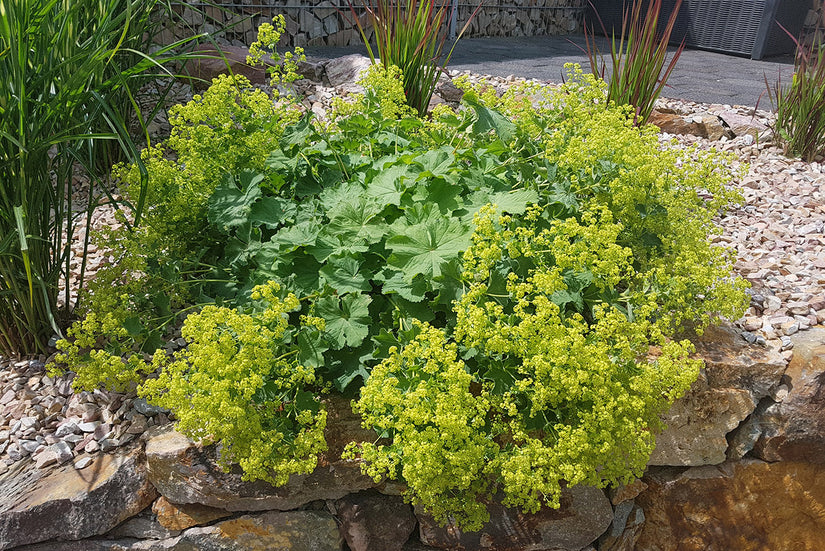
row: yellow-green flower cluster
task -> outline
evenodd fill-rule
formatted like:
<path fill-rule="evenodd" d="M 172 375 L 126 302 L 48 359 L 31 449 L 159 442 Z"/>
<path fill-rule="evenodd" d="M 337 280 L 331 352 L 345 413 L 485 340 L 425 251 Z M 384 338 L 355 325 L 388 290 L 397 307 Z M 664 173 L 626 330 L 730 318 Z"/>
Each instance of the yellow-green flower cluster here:
<path fill-rule="evenodd" d="M 298 308 L 298 299 L 291 294 L 282 299 L 277 297 L 278 285 L 271 283 L 253 290 L 252 298 L 266 306 L 249 314 L 218 306 L 209 306 L 187 318 L 181 333 L 190 344 L 170 361 L 162 352 L 155 355 L 153 366 L 160 371 L 158 378 L 145 380 L 138 392 L 153 403 L 172 410 L 177 418 L 177 429 L 196 440 L 221 443 L 221 464 L 227 468 L 236 461 L 242 467 L 245 479 L 264 479 L 276 485 L 286 484 L 290 474 L 311 472 L 317 464 L 317 454 L 326 449 L 323 431 L 326 424 L 326 414 L 315 396 L 307 397 L 309 408 L 300 401 L 316 381 L 314 369 L 301 365 L 296 359 L 296 352 L 289 347 L 290 329 L 286 313 Z"/>
<path fill-rule="evenodd" d="M 710 321 L 709 313 L 735 318 L 746 303 L 744 280 L 730 277 L 733 260 L 731 251 L 710 244 L 708 236 L 721 230 L 712 221 L 721 209 L 742 199 L 739 194 L 727 186 L 730 176 L 728 158 L 713 151 L 703 151 L 696 148 L 660 147 L 656 126 L 637 128 L 621 109 L 605 109 L 587 98 L 586 87 L 572 78 L 566 86 L 577 89 L 577 94 L 568 93 L 564 106 L 565 116 L 555 130 L 545 135 L 546 154 L 570 180 L 572 190 L 592 205 L 605 205 L 624 229 L 616 242 L 631 249 L 634 258 L 635 284 L 657 302 L 656 315 L 671 332 L 690 320 L 699 330 Z"/>
<path fill-rule="evenodd" d="M 162 242 L 174 255 L 191 247 L 191 241 L 197 237 L 206 220 L 206 203 L 225 173 L 233 174 L 245 169 L 263 170 L 267 156 L 278 146 L 278 140 L 285 128 L 300 119 L 300 109 L 290 98 L 282 98 L 278 102 L 261 90 L 253 87 L 246 77 L 239 75 L 219 75 L 202 95 L 196 95 L 186 104 L 171 108 L 168 116 L 173 131 L 165 144 L 146 148 L 140 155 L 148 175 L 146 218 L 154 238 L 162 238 Z M 144 184 L 141 167 L 134 165 L 120 165 L 113 168 L 114 177 L 122 179 L 124 191 L 133 204 L 137 204 Z"/>
<path fill-rule="evenodd" d="M 451 340 L 442 331 L 423 325 L 417 338 L 375 368 L 356 405 L 367 425 L 392 435 L 392 445 L 363 445 L 361 455 L 367 463 L 366 472 L 374 476 L 401 476 L 410 488 L 408 496 L 443 521 L 450 517 L 472 530 L 487 519 L 481 503 L 500 490 L 505 504 L 535 513 L 542 505 L 557 507 L 563 485 L 585 484 L 600 487 L 641 475 L 654 445 L 659 415 L 692 383 L 702 362 L 690 359 L 691 343 L 665 340 L 650 314 L 656 310 L 655 300 L 640 301 L 632 318 L 604 301 L 595 305 L 587 318 L 579 312 L 567 312 L 554 301 L 555 294 L 566 289 L 564 275 L 571 271 L 591 273 L 595 290 L 611 289 L 632 274 L 632 254 L 615 242 L 622 229 L 603 206 L 583 214 L 580 222 L 573 217 L 546 223 L 537 207 L 520 220 L 497 216 L 490 206 L 477 215 L 473 244 L 464 256 L 468 289 L 455 306 L 456 326 Z M 506 295 L 488 293 L 494 270 L 515 259 L 532 266 L 523 275 L 511 270 L 506 279 Z M 474 351 L 467 366 L 457 356 L 459 350 Z M 651 345 L 659 346 L 656 358 L 647 360 Z"/>
<path fill-rule="evenodd" d="M 99 315 L 91 311 L 84 319 L 74 324 L 67 332 L 69 338 L 59 340 L 56 345 L 60 352 L 55 359 L 55 363 L 50 368 L 50 375 L 60 375 L 64 372 L 58 365 L 67 365 L 76 370 L 76 376 L 73 380 L 73 387 L 78 390 L 92 391 L 99 386 L 103 385 L 112 390 L 123 391 L 136 385 L 142 378 L 153 370 L 139 355 L 131 355 L 125 359 L 119 355 L 98 347 L 98 339 L 110 339 L 113 343 L 128 336 L 122 324 L 122 320 L 113 313 Z"/>
<path fill-rule="evenodd" d="M 567 312 L 554 302 L 554 294 L 566 288 L 562 274 L 568 271 L 592 273 L 594 290 L 611 289 L 627 279 L 633 268 L 631 252 L 615 243 L 623 228 L 612 221 L 609 211 L 602 207 L 577 219 L 553 220 L 543 229 L 534 211 L 531 222 L 516 226 L 505 217 L 498 220 L 500 230 L 491 232 L 491 211 L 480 216 L 476 240 L 466 254 L 467 265 L 481 268 L 470 274 L 471 287 L 456 305 L 457 320 L 455 339 L 466 348 L 478 350 L 480 366 L 487 362 L 499 363 L 512 381 L 504 391 L 491 397 L 495 419 L 494 434 L 505 434 L 512 445 L 503 447 L 493 464 L 498 471 L 506 504 L 536 511 L 544 502 L 557 507 L 562 483 L 601 486 L 641 474 L 654 444 L 653 431 L 658 428 L 658 415 L 695 380 L 699 363 L 688 359 L 691 343 L 664 341 L 654 319 L 645 314 L 656 307 L 654 299 L 637 304 L 634 318 L 601 301 L 589 313 Z M 487 285 L 497 261 L 491 262 L 491 244 L 501 260 L 528 259 L 533 267 L 522 277 L 511 271 L 507 281 L 507 297 L 489 295 Z M 650 345 L 663 345 L 661 355 L 653 362 L 644 361 Z"/>
<path fill-rule="evenodd" d="M 394 65 L 387 68 L 380 64 L 371 64 L 357 81 L 366 91 L 362 94 L 352 94 L 345 100 L 341 98 L 333 98 L 330 119 L 333 123 L 338 119 L 358 113 L 370 112 L 377 109 L 385 120 L 389 121 L 416 116 L 416 111 L 407 105 L 403 84 L 401 70 Z"/>
<path fill-rule="evenodd" d="M 365 472 L 376 479 L 401 476 L 409 486 L 408 499 L 425 504 L 429 512 L 442 521 L 452 517 L 463 525 L 478 529 L 488 517 L 485 506 L 477 499 L 487 491 L 487 460 L 496 449 L 485 429 L 489 407 L 486 398 L 473 395 L 470 388 L 473 379 L 457 356 L 457 345 L 447 341 L 443 332 L 426 324 L 415 322 L 420 334 L 400 351 L 394 349 L 390 357 L 375 368 L 355 407 L 363 416 L 365 425 L 375 427 L 378 431 L 391 430 L 394 443 L 389 446 L 366 443 L 361 445 L 360 454 L 367 463 Z M 356 455 L 357 447 L 350 446 L 349 456 Z"/>
<path fill-rule="evenodd" d="M 197 95 L 187 104 L 170 109 L 171 136 L 164 145 L 146 147 L 141 154 L 143 167 L 136 165 L 119 165 L 113 168 L 113 175 L 122 180 L 122 190 L 133 206 L 145 198 L 145 212 L 140 226 L 132 228 L 123 215 L 121 226 L 95 238 L 99 247 L 111 252 L 117 261 L 100 269 L 82 300 L 81 311 L 95 319 L 114 319 L 106 328 L 78 322 L 69 334 L 75 338 L 108 341 L 108 350 L 92 352 L 83 346 L 70 348 L 68 340 L 60 345 L 66 353 L 62 358 L 78 373 L 77 388 L 88 388 L 100 384 L 119 389 L 139 378 L 139 359 L 131 358 L 119 370 L 119 355 L 135 352 L 125 345 L 130 339 L 122 334 L 108 330 L 151 307 L 154 297 L 166 296 L 173 311 L 192 298 L 185 283 L 191 277 L 181 274 L 158 277 L 168 267 L 172 273 L 182 266 L 196 271 L 201 268 L 194 257 L 202 250 L 206 224 L 206 203 L 224 174 L 251 168 L 263 170 L 267 156 L 277 147 L 284 128 L 298 120 L 301 113 L 290 100 L 273 101 L 272 97 L 253 87 L 245 77 L 220 75 L 202 95 Z M 168 316 L 148 331 L 159 333 L 173 318 Z M 146 266 L 149 260 L 157 264 L 152 276 Z M 148 180 L 142 174 L 144 166 Z"/>
<path fill-rule="evenodd" d="M 279 14 L 273 18 L 274 25 L 266 23 L 259 26 L 257 38 L 249 47 L 249 54 L 246 61 L 251 65 L 267 65 L 271 80 L 271 85 L 276 86 L 282 83 L 290 83 L 300 78 L 298 72 L 298 63 L 306 59 L 302 48 L 296 47 L 293 52 L 285 52 L 283 58 L 278 54 L 276 48 L 281 37 L 286 29 L 286 22 L 283 15 Z M 277 96 L 277 90 L 272 92 Z"/>

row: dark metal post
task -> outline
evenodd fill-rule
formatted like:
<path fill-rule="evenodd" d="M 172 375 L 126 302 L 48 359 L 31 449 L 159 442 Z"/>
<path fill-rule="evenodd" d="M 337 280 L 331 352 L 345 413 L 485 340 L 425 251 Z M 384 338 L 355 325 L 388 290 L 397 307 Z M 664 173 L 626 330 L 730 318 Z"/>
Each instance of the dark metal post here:
<path fill-rule="evenodd" d="M 452 0 L 452 4 L 450 20 L 449 25 L 449 33 L 448 35 L 450 40 L 454 40 L 456 37 L 457 15 L 458 13 L 458 0 Z"/>

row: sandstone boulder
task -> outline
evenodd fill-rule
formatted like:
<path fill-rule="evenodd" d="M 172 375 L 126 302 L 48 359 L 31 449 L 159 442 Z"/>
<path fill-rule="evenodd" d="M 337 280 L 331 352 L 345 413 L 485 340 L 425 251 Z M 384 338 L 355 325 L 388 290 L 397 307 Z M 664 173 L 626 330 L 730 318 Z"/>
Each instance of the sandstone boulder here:
<path fill-rule="evenodd" d="M 773 394 L 786 367 L 786 362 L 777 350 L 754 344 L 749 344 L 738 329 L 729 325 L 708 327 L 701 337 L 694 340 L 697 355 L 705 361 L 705 377 L 709 385 L 714 388 L 741 388 L 747 390 L 755 402 Z"/>
<path fill-rule="evenodd" d="M 647 123 L 655 125 L 665 132 L 670 134 L 683 135 L 699 135 L 699 126 L 690 119 L 675 113 L 667 113 L 656 110 L 653 110 Z"/>
<path fill-rule="evenodd" d="M 768 130 L 767 126 L 762 123 L 754 117 L 743 115 L 733 111 L 723 111 L 718 115 L 731 130 L 735 136 L 739 136 L 750 135 L 757 139 L 765 135 Z"/>
<path fill-rule="evenodd" d="M 645 520 L 635 551 L 691 551 L 695 550 L 778 551 L 825 550 L 825 466 L 794 462 L 769 463 L 748 459 L 718 466 L 695 467 L 680 473 L 673 469 L 656 469 L 644 476 L 649 488 L 636 499 L 636 503 L 643 509 Z"/>
<path fill-rule="evenodd" d="M 657 444 L 648 465 L 693 466 L 723 463 L 728 445 L 726 435 L 740 425 L 755 409 L 760 400 L 772 394 L 779 385 L 786 363 L 778 351 L 747 343 L 736 329 L 727 326 L 707 329 L 702 337 L 695 340 L 696 354 L 705 360 L 705 368 L 687 394 L 677 401 L 663 418 L 668 428 L 657 436 Z"/>
<path fill-rule="evenodd" d="M 224 45 L 217 49 L 214 45 L 206 44 L 198 47 L 194 53 L 198 56 L 185 67 L 190 75 L 209 83 L 220 74 L 229 73 L 245 76 L 254 84 L 266 84 L 269 80 L 264 66 L 252 66 L 246 63 L 246 58 L 248 54 L 248 48 L 244 47 Z"/>
<path fill-rule="evenodd" d="M 724 137 L 731 138 L 735 135 L 719 116 L 708 113 L 686 116 L 654 110 L 648 119 L 648 123 L 658 126 L 663 132 L 680 135 L 694 135 L 714 141 Z"/>
<path fill-rule="evenodd" d="M 440 526 L 429 515 L 418 513 L 421 543 L 440 549 L 461 549 L 465 551 L 495 550 L 500 551 L 531 551 L 560 550 L 579 551 L 593 542 L 608 528 L 613 520 L 613 511 L 609 501 L 602 490 L 584 486 L 577 486 L 563 490 L 560 509 L 543 508 L 536 514 L 525 515 L 518 511 L 495 504 L 488 505 L 490 520 L 479 532 L 463 532 L 454 525 Z"/>
<path fill-rule="evenodd" d="M 359 54 L 351 54 L 340 57 L 331 59 L 324 64 L 324 73 L 328 82 L 331 87 L 337 87 L 347 85 L 354 85 L 366 69 L 372 64 L 369 58 Z"/>
<path fill-rule="evenodd" d="M 794 354 L 788 366 L 783 380 L 789 389 L 788 394 L 780 402 L 770 405 L 753 425 L 761 429 L 761 435 L 754 448 L 754 454 L 767 461 L 802 461 L 820 464 L 825 463 L 825 327 L 814 327 L 807 331 L 795 334 L 791 338 Z"/>
<path fill-rule="evenodd" d="M 728 443 L 726 435 L 733 430 L 754 411 L 756 404 L 747 390 L 733 388 L 721 389 L 710 388 L 701 376 L 686 395 L 674 403 L 664 418 L 668 428 L 656 437 L 656 447 L 647 465 L 697 466 L 722 463 L 726 458 Z"/>
<path fill-rule="evenodd" d="M 723 137 L 729 138 L 733 138 L 734 134 L 719 116 L 709 113 L 702 114 L 693 116 L 693 122 L 699 126 L 699 136 L 715 142 Z"/>
<path fill-rule="evenodd" d="M 329 452 L 335 451 L 339 454 L 344 442 L 351 441 L 364 434 L 356 418 L 344 399 L 338 399 L 333 403 L 328 403 L 328 426 L 327 437 L 331 450 L 321 459 L 313 474 L 293 475 L 287 485 L 277 488 L 263 481 L 243 481 L 238 466 L 226 474 L 217 464 L 217 451 L 215 446 L 201 447 L 170 427 L 160 428 L 147 433 L 146 451 L 148 476 L 152 483 L 169 502 L 180 504 L 198 504 L 235 512 L 240 511 L 291 510 L 315 500 L 338 499 L 348 494 L 375 487 L 375 481 L 361 473 L 359 462 L 342 460 Z M 337 418 L 341 423 L 333 422 Z"/>
<path fill-rule="evenodd" d="M 31 463 L 17 465 L 0 478 L 0 550 L 57 538 L 75 540 L 105 533 L 147 507 L 158 495 L 146 475 L 143 453 L 138 448 L 130 451 L 100 456 L 86 469 L 78 471 L 70 464 L 44 471 L 39 470 Z"/>
<path fill-rule="evenodd" d="M 163 497 L 159 497 L 152 505 L 152 511 L 156 517 L 157 522 L 164 528 L 171 531 L 178 531 L 195 526 L 208 523 L 232 515 L 228 511 L 197 504 L 179 505 L 171 503 Z"/>

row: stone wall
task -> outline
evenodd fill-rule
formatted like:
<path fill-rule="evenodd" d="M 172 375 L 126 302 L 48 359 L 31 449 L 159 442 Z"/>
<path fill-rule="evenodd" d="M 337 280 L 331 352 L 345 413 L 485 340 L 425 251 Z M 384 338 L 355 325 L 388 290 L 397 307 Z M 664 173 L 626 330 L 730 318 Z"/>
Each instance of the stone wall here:
<path fill-rule="evenodd" d="M 244 482 L 237 470 L 226 474 L 217 468 L 215 447 L 199 447 L 167 425 L 152 428 L 128 448 L 98 456 L 79 469 L 69 462 L 44 469 L 31 462 L 18 462 L 0 478 L 0 548 L 24 551 L 250 550 L 255 549 L 307 551 L 423 551 L 430 549 L 518 551 L 670 551 L 720 549 L 743 551 L 813 551 L 825 549 L 825 328 L 818 326 L 792 336 L 793 356 L 789 364 L 778 350 L 747 342 L 740 331 L 730 327 L 710 330 L 697 343 L 697 353 L 707 364 L 688 394 L 677 402 L 666 417 L 669 428 L 660 436 L 645 476 L 625 486 L 603 490 L 586 487 L 567 488 L 559 510 L 545 509 L 531 516 L 492 503 L 490 522 L 478 533 L 463 533 L 454 526 L 440 527 L 423 512 L 404 503 L 396 483 L 377 483 L 361 474 L 358 463 L 339 459 L 347 441 L 369 438 L 344 399 L 329 399 L 328 451 L 312 474 L 292 477 L 288 485 L 279 489 L 260 482 Z"/>
<path fill-rule="evenodd" d="M 232 45 L 248 45 L 255 40 L 257 27 L 278 14 L 284 15 L 288 29 L 280 46 L 345 46 L 362 44 L 362 39 L 354 23 L 354 15 L 346 0 L 251 0 L 228 2 L 219 0 L 208 6 L 193 0 L 178 3 L 176 8 L 185 26 L 169 32 L 168 40 L 175 36 L 181 38 L 194 32 L 207 32 Z M 477 0 L 462 0 L 457 3 L 455 30 L 459 32 L 470 19 L 464 36 L 527 36 L 570 33 L 580 29 L 586 0 L 496 0 L 484 2 L 474 18 L 469 19 L 479 5 Z M 355 9 L 364 27 L 367 23 L 362 9 Z M 355 0 L 353 6 L 361 5 L 360 0 Z M 449 31 L 448 21 L 444 28 L 445 33 Z"/>

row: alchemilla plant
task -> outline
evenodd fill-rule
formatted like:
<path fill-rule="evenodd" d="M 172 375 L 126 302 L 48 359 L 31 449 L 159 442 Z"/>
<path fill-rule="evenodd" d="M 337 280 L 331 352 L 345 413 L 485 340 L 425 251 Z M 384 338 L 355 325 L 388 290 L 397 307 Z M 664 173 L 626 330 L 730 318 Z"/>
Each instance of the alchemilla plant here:
<path fill-rule="evenodd" d="M 654 128 L 634 126 L 629 108 L 605 107 L 605 85 L 575 68 L 563 88 L 517 85 L 502 95 L 463 83 L 465 98 L 459 110 L 441 106 L 425 118 L 408 108 L 398 69 L 374 66 L 364 80 L 365 94 L 338 103 L 329 121 L 303 114 L 290 97 L 267 98 L 242 79 L 218 78 L 209 90 L 175 112 L 172 135 L 165 145 L 143 152 L 150 179 L 146 216 L 138 227 L 126 225 L 100 238 L 117 259 L 90 287 L 80 319 L 59 346 L 79 388 L 129 388 L 175 414 L 179 430 L 196 439 L 220 444 L 222 464 L 240 463 L 246 477 L 284 485 L 291 474 L 311 472 L 324 448 L 324 395 L 333 391 L 354 398 L 353 407 L 376 433 L 375 443 L 351 443 L 344 455 L 359 459 L 369 476 L 405 482 L 408 499 L 443 520 L 476 530 L 488 517 L 485 504 L 496 496 L 527 512 L 558 505 L 563 485 L 607 486 L 640 475 L 653 448 L 660 414 L 691 385 L 701 365 L 685 335 L 700 331 L 719 316 L 739 317 L 746 303 L 743 282 L 731 275 L 732 253 L 710 243 L 714 215 L 739 198 L 725 187 L 730 176 L 725 159 L 715 153 L 661 146 Z M 170 354 L 162 345 L 178 327 L 188 346 Z M 131 166 L 118 167 L 127 195 L 137 175 Z M 280 79 L 289 82 L 291 72 L 287 63 Z"/>

